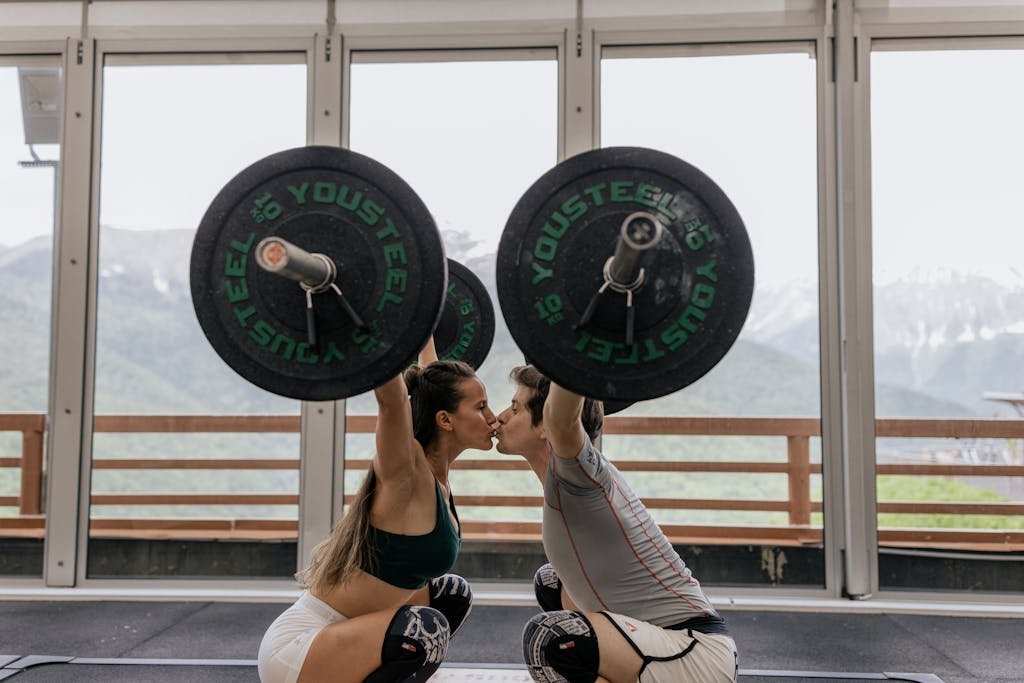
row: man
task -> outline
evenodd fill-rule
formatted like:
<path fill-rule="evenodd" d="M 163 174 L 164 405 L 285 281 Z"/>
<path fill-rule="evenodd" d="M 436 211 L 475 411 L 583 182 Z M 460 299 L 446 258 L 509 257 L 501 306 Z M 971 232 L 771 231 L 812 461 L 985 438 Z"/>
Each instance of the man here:
<path fill-rule="evenodd" d="M 678 683 L 682 681 L 734 681 L 737 674 L 736 647 L 725 626 L 698 583 L 620 473 L 593 445 L 604 423 L 601 403 L 583 398 L 555 384 L 530 365 L 515 368 L 510 375 L 517 386 L 511 405 L 498 416 L 498 451 L 523 456 L 543 483 L 545 500 L 542 527 L 544 550 L 550 562 L 535 573 L 535 592 L 543 612 L 530 620 L 524 630 L 524 657 L 533 680 L 543 683 Z"/>

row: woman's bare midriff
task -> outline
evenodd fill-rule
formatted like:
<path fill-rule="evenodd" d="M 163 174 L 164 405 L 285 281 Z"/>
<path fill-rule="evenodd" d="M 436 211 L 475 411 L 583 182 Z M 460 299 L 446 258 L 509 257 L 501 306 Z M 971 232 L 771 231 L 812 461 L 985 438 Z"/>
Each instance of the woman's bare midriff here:
<path fill-rule="evenodd" d="M 355 575 L 342 586 L 337 586 L 325 595 L 313 594 L 318 598 L 346 617 L 351 618 L 387 609 L 396 609 L 410 600 L 417 592 L 416 590 L 396 587 L 360 570 L 356 570 Z"/>

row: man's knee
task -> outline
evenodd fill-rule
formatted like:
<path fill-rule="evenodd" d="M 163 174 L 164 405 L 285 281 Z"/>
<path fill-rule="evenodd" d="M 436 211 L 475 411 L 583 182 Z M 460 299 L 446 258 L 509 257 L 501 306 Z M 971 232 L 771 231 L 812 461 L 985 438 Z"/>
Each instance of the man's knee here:
<path fill-rule="evenodd" d="M 592 683 L 597 679 L 600 660 L 597 637 L 589 620 L 582 613 L 566 611 L 552 611 L 535 615 L 526 624 L 523 635 L 524 659 L 531 677 L 539 683 Z"/>
<path fill-rule="evenodd" d="M 426 681 L 438 668 L 446 655 L 450 634 L 449 622 L 441 612 L 430 607 L 405 605 L 397 610 L 386 631 L 381 654 L 381 666 L 365 678 L 365 683 L 396 683 L 400 681 Z"/>
<path fill-rule="evenodd" d="M 542 610 L 546 612 L 564 609 L 561 598 L 562 584 L 551 564 L 549 563 L 540 567 L 535 574 L 534 584 L 536 599 Z"/>
<path fill-rule="evenodd" d="M 457 632 L 471 611 L 473 597 L 470 585 L 463 577 L 453 574 L 447 574 L 429 581 L 429 605 L 444 614 L 448 622 L 452 636 Z"/>

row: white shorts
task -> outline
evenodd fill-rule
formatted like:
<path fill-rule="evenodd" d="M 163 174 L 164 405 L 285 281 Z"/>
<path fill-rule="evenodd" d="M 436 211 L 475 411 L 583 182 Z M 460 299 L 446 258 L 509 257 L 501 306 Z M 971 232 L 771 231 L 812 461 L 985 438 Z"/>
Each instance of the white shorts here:
<path fill-rule="evenodd" d="M 298 677 L 311 644 L 318 633 L 329 624 L 346 619 L 346 617 L 307 592 L 303 592 L 297 601 L 280 615 L 270 626 L 264 636 L 259 649 L 258 660 L 258 672 L 261 683 L 295 683 Z"/>
<path fill-rule="evenodd" d="M 602 611 L 616 625 L 621 633 L 634 644 L 635 648 L 645 657 L 677 657 L 668 661 L 650 661 L 643 670 L 639 678 L 640 683 L 678 683 L 682 681 L 710 681 L 735 682 L 738 671 L 737 650 L 733 638 L 723 634 L 706 634 L 693 630 L 671 630 L 629 617 Z"/>

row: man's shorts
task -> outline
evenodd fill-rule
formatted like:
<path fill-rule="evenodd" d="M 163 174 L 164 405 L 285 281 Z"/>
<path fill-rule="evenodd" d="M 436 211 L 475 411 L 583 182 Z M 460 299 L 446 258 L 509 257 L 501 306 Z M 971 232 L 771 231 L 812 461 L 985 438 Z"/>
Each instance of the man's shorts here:
<path fill-rule="evenodd" d="M 713 681 L 734 682 L 738 674 L 738 658 L 735 642 L 730 636 L 722 634 L 706 634 L 692 629 L 680 630 L 671 630 L 629 617 L 609 612 L 600 612 L 607 617 L 644 657 L 674 658 L 668 661 L 650 661 L 643 670 L 639 678 L 639 683 L 678 683 L 682 681 Z"/>
<path fill-rule="evenodd" d="M 347 618 L 322 601 L 304 591 L 295 603 L 281 614 L 269 627 L 260 645 L 258 657 L 258 673 L 262 683 L 295 683 L 314 638 L 327 625 Z"/>

